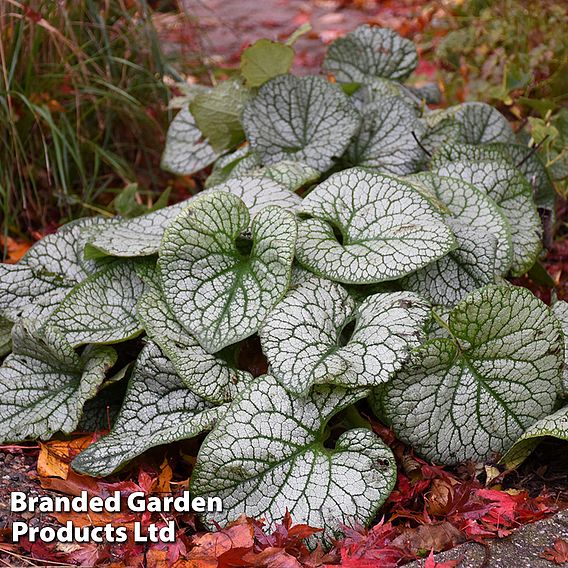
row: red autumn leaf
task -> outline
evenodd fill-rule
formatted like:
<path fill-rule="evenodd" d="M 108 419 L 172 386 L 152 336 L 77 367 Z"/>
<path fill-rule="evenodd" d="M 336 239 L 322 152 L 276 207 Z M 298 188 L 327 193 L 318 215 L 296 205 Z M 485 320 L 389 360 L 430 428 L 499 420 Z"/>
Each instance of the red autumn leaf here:
<path fill-rule="evenodd" d="M 568 542 L 562 539 L 557 539 L 552 547 L 546 548 L 539 556 L 554 563 L 559 565 L 561 564 L 568 563 Z"/>
<path fill-rule="evenodd" d="M 436 562 L 435 560 L 433 551 L 431 551 L 424 564 L 424 568 L 454 568 L 458 566 L 461 561 L 461 559 L 445 561 L 446 562 Z"/>

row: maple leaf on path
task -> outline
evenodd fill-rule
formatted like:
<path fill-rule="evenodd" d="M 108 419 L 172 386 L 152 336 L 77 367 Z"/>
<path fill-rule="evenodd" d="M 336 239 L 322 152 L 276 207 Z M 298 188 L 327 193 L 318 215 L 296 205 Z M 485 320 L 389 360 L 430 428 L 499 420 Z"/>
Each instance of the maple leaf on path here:
<path fill-rule="evenodd" d="M 547 547 L 539 556 L 558 565 L 564 564 L 568 563 L 568 542 L 562 539 L 557 539 L 552 547 Z"/>

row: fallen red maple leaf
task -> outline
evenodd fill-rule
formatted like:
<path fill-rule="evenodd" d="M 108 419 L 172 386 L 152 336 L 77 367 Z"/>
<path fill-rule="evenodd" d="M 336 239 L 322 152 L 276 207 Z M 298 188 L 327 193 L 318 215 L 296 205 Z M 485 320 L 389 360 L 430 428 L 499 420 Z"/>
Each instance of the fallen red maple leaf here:
<path fill-rule="evenodd" d="M 424 568 L 455 568 L 461 561 L 461 559 L 451 560 L 443 562 L 436 562 L 435 560 L 433 551 L 431 551 L 424 564 Z"/>
<path fill-rule="evenodd" d="M 552 547 L 547 548 L 539 555 L 543 558 L 552 562 L 559 565 L 561 564 L 568 563 L 568 542 L 562 539 L 557 539 Z"/>

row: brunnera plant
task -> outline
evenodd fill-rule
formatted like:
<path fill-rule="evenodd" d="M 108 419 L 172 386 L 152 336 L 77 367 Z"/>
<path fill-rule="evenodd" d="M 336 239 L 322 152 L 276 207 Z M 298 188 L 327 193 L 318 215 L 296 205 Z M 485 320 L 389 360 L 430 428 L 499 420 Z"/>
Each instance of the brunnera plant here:
<path fill-rule="evenodd" d="M 228 521 L 243 513 L 276 522 L 288 509 L 298 521 L 324 528 L 323 541 L 330 541 L 344 524 L 370 523 L 393 487 L 397 473 L 394 456 L 357 413 L 355 404 L 367 398 L 374 412 L 421 455 L 443 465 L 500 456 L 509 465 L 518 465 L 542 436 L 567 437 L 565 397 L 568 393 L 564 331 L 568 329 L 568 307 L 560 301 L 551 309 L 525 289 L 512 286 L 505 278 L 529 271 L 541 254 L 542 229 L 537 207 L 554 209 L 554 191 L 547 171 L 531 148 L 524 147 L 499 111 L 478 102 L 430 111 L 431 89 L 416 89 L 404 83 L 418 63 L 414 44 L 387 29 L 365 26 L 332 43 L 323 66 L 329 77 L 289 75 L 291 46 L 262 40 L 244 52 L 241 77 L 192 91 L 170 126 L 162 166 L 185 175 L 212 166 L 205 190 L 192 199 L 132 219 L 80 219 L 36 243 L 18 265 L 0 265 L 0 352 L 5 358 L 0 371 L 0 440 L 14 442 L 103 427 L 99 417 L 112 415 L 113 429 L 73 460 L 74 470 L 98 476 L 110 475 L 151 447 L 207 433 L 190 480 L 193 494 L 222 496 L 225 510 L 205 523 Z M 258 335 L 269 373 L 259 376 L 239 364 L 246 339 Z M 125 395 L 117 398 L 116 381 L 129 381 Z"/>

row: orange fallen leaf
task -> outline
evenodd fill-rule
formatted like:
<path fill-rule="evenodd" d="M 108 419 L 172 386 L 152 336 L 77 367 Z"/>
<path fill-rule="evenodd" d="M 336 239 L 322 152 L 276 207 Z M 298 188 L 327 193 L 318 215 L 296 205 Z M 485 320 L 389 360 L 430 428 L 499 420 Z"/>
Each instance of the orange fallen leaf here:
<path fill-rule="evenodd" d="M 73 458 L 90 445 L 94 440 L 92 435 L 86 435 L 72 440 L 64 441 L 55 440 L 44 443 L 39 442 L 40 448 L 40 453 L 38 457 L 37 470 L 40 477 L 57 477 L 66 480 L 70 469 L 69 465 Z"/>
<path fill-rule="evenodd" d="M 17 263 L 31 247 L 31 243 L 24 240 L 17 240 L 10 237 L 6 237 L 0 236 L 0 248 L 3 254 L 6 249 L 6 257 L 5 262 L 11 264 Z"/>
<path fill-rule="evenodd" d="M 164 461 L 162 462 L 158 476 L 154 481 L 152 487 L 152 491 L 156 493 L 170 493 L 171 491 L 170 483 L 173 477 L 173 473 L 172 469 L 169 464 L 167 458 L 164 458 Z"/>

